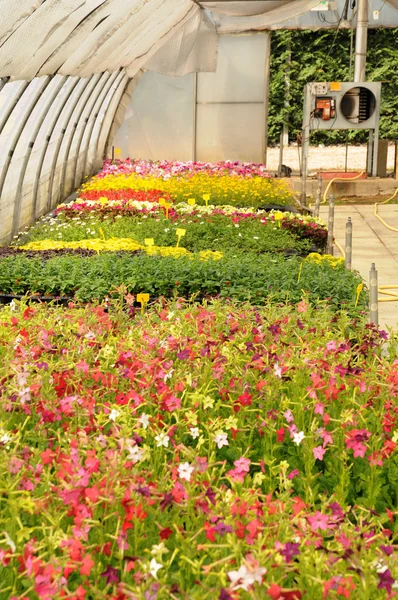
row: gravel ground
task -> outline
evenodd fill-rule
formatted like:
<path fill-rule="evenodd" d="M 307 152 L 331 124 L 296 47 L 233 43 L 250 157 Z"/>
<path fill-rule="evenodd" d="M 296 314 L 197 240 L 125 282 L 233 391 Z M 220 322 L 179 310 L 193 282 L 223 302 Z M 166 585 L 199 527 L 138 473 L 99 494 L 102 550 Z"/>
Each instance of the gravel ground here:
<path fill-rule="evenodd" d="M 309 154 L 309 173 L 313 172 L 319 169 L 326 170 L 345 169 L 345 163 L 346 149 L 345 145 L 327 146 L 328 147 L 321 146 L 311 146 Z M 366 169 L 366 159 L 367 149 L 365 145 L 348 146 L 348 170 Z M 283 164 L 287 165 L 295 172 L 299 171 L 299 154 L 297 145 L 292 145 L 284 149 Z M 269 170 L 274 171 L 278 170 L 279 160 L 279 147 L 269 147 L 267 153 L 267 166 Z M 394 167 L 395 145 L 390 143 L 388 150 L 388 170 L 393 171 Z"/>

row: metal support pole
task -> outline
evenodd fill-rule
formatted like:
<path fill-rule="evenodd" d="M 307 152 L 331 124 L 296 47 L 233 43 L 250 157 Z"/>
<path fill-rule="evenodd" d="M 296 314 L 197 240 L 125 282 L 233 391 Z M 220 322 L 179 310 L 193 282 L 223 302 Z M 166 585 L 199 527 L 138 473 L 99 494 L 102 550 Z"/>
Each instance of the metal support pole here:
<path fill-rule="evenodd" d="M 195 163 L 197 159 L 197 128 L 198 106 L 198 73 L 196 72 L 194 73 L 193 90 L 193 129 L 192 152 L 192 159 Z"/>
<path fill-rule="evenodd" d="M 284 150 L 284 132 L 282 131 L 280 135 L 280 142 L 279 159 L 278 176 L 281 177 L 282 175 L 283 156 Z"/>
<path fill-rule="evenodd" d="M 304 92 L 304 105 L 303 116 L 302 139 L 302 158 L 301 165 L 302 189 L 300 199 L 302 204 L 306 207 L 307 201 L 307 186 L 308 164 L 310 137 L 311 123 L 312 119 L 311 114 L 311 92 L 309 84 L 306 84 Z"/>
<path fill-rule="evenodd" d="M 373 139 L 373 131 L 371 128 L 369 131 L 368 145 L 367 148 L 367 173 L 370 177 L 372 175 L 373 167 L 373 156 L 374 152 Z"/>
<path fill-rule="evenodd" d="M 264 120 L 263 150 L 263 160 L 265 167 L 267 164 L 268 135 L 269 106 L 270 86 L 270 71 L 271 49 L 271 31 L 265 31 L 266 35 L 265 70 L 265 74 L 264 105 L 264 111 L 265 115 Z"/>
<path fill-rule="evenodd" d="M 379 323 L 378 318 L 378 273 L 375 267 L 375 263 L 372 263 L 370 272 L 369 273 L 369 280 L 370 302 L 370 313 L 369 318 L 370 322 L 378 326 Z"/>
<path fill-rule="evenodd" d="M 322 178 L 320 174 L 318 177 L 318 185 L 316 194 L 315 207 L 314 212 L 314 216 L 318 218 L 319 216 L 320 211 L 320 207 L 322 192 Z"/>
<path fill-rule="evenodd" d="M 352 226 L 352 222 L 351 217 L 348 217 L 348 219 L 346 225 L 346 232 L 345 255 L 345 267 L 349 270 L 353 269 L 352 268 L 352 235 L 353 231 Z"/>
<path fill-rule="evenodd" d="M 356 28 L 355 49 L 354 78 L 354 82 L 364 82 L 366 77 L 366 61 L 367 49 L 368 27 L 368 0 L 358 0 L 357 24 Z"/>
<path fill-rule="evenodd" d="M 331 194 L 329 200 L 329 209 L 328 226 L 327 249 L 327 254 L 333 255 L 333 239 L 334 225 L 335 199 L 333 194 Z"/>

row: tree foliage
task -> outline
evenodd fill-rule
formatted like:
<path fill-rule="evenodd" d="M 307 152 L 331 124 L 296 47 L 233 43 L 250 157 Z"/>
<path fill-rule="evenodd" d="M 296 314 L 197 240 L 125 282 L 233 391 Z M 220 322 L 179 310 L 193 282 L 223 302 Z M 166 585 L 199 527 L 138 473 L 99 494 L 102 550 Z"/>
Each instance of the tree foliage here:
<path fill-rule="evenodd" d="M 305 83 L 313 81 L 349 81 L 353 79 L 354 58 L 350 67 L 350 52 L 351 30 L 298 31 L 282 30 L 272 32 L 271 79 L 270 88 L 269 138 L 271 143 L 277 143 L 285 120 L 289 123 L 290 139 L 294 139 L 301 130 L 303 114 L 303 91 Z M 369 29 L 368 48 L 367 81 L 382 81 L 382 94 L 380 132 L 381 137 L 385 139 L 398 139 L 398 29 Z M 367 138 L 367 131 L 347 131 L 314 132 L 312 138 L 314 142 L 330 143 L 340 143 L 346 141 L 346 134 L 350 142 L 364 142 Z M 289 73 L 290 86 L 288 94 L 288 106 L 285 106 L 287 68 Z"/>

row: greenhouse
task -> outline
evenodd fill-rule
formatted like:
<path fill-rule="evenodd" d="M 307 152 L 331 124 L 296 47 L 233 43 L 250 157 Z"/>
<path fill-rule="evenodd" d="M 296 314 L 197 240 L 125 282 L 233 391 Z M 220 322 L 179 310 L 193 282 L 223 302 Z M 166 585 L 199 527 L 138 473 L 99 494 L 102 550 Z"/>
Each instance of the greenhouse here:
<path fill-rule="evenodd" d="M 389 600 L 398 595 L 398 0 L 4 0 L 0 2 L 0 600 Z"/>

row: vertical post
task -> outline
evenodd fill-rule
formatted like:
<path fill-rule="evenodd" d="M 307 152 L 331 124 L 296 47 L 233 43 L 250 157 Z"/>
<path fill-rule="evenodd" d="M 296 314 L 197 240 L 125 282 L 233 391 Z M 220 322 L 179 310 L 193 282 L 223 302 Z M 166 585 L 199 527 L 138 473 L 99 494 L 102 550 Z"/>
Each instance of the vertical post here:
<path fill-rule="evenodd" d="M 314 216 L 318 218 L 319 216 L 320 211 L 320 207 L 322 192 L 322 177 L 319 173 L 318 178 L 318 185 L 316 193 L 316 199 L 315 203 Z"/>
<path fill-rule="evenodd" d="M 379 143 L 379 121 L 377 120 L 375 129 L 373 132 L 373 157 L 372 176 L 375 177 L 377 176 L 378 166 Z"/>
<path fill-rule="evenodd" d="M 394 176 L 397 181 L 398 179 L 398 140 L 396 140 L 395 143 L 395 148 L 394 167 Z"/>
<path fill-rule="evenodd" d="M 368 0 L 358 0 L 358 6 L 357 19 L 355 43 L 354 82 L 364 82 L 366 77 L 366 63 L 367 49 L 368 27 Z"/>
<path fill-rule="evenodd" d="M 329 198 L 329 208 L 328 227 L 327 250 L 327 254 L 333 255 L 333 243 L 334 221 L 334 217 L 335 207 L 334 196 L 332 193 Z"/>
<path fill-rule="evenodd" d="M 349 270 L 353 269 L 352 268 L 352 235 L 353 233 L 351 216 L 350 218 L 349 216 L 346 225 L 346 233 L 345 256 L 345 267 Z"/>
<path fill-rule="evenodd" d="M 193 93 L 193 130 L 192 153 L 192 159 L 195 163 L 197 159 L 197 119 L 198 107 L 197 103 L 198 95 L 198 74 L 196 71 L 194 74 L 194 80 L 193 84 L 194 88 Z"/>
<path fill-rule="evenodd" d="M 302 204 L 306 207 L 307 201 L 307 193 L 306 195 L 307 187 L 308 161 L 310 135 L 311 113 L 311 88 L 309 84 L 306 84 L 304 91 L 304 109 L 302 133 L 302 160 L 301 165 L 302 185 L 302 189 L 300 199 Z"/>
<path fill-rule="evenodd" d="M 283 156 L 284 150 L 284 132 L 282 131 L 280 135 L 280 142 L 279 159 L 278 176 L 281 177 L 282 175 Z"/>
<path fill-rule="evenodd" d="M 264 109 L 265 117 L 263 141 L 263 160 L 265 167 L 267 164 L 268 135 L 269 106 L 270 78 L 270 70 L 271 48 L 271 31 L 266 31 L 266 40 L 265 63 L 265 78 L 264 101 Z"/>
<path fill-rule="evenodd" d="M 285 95 L 284 102 L 285 116 L 283 126 L 283 142 L 284 146 L 289 146 L 289 117 L 290 97 L 291 79 L 290 77 L 291 73 L 292 51 L 291 36 L 291 32 L 289 32 L 287 42 L 287 53 L 285 73 Z"/>
<path fill-rule="evenodd" d="M 379 322 L 378 321 L 378 273 L 375 267 L 375 263 L 371 263 L 371 269 L 369 273 L 369 279 L 370 301 L 370 322 L 378 326 Z"/>

